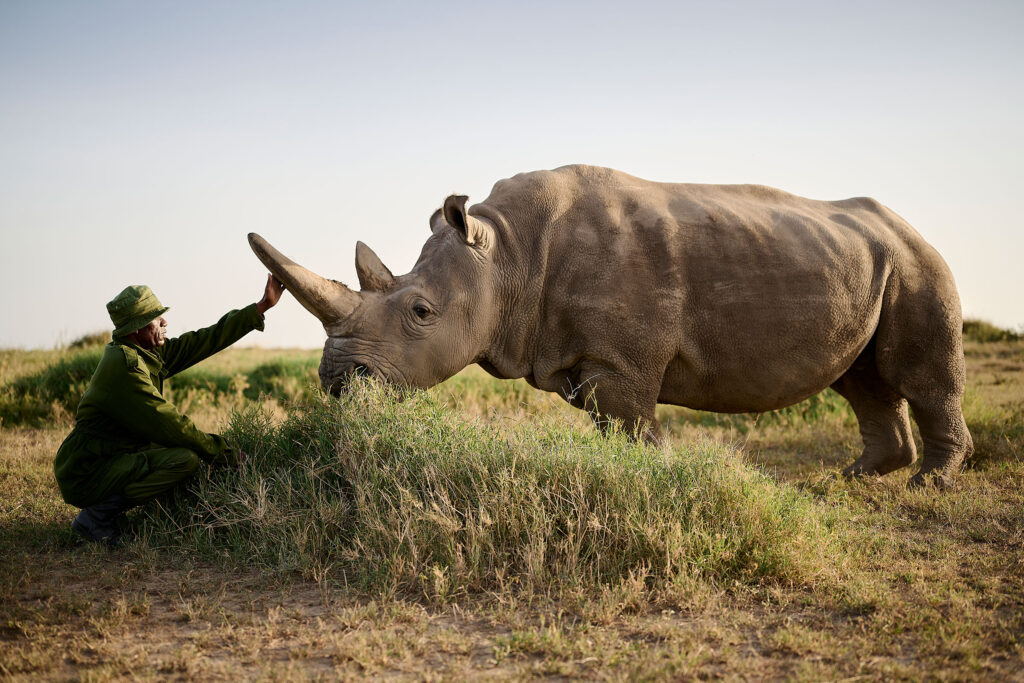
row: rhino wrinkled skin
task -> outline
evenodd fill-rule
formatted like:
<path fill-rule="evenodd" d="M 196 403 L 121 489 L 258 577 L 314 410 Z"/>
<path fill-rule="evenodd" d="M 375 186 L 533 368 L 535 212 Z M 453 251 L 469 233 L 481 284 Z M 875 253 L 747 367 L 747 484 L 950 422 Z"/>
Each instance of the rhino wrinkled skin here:
<path fill-rule="evenodd" d="M 429 388 L 475 362 L 498 378 L 525 378 L 534 387 L 562 395 L 570 404 L 589 411 L 600 427 L 615 419 L 657 441 L 656 403 L 667 403 L 716 412 L 762 412 L 794 404 L 831 386 L 851 403 L 860 424 L 865 449 L 846 474 L 884 474 L 912 463 L 917 455 L 907 411 L 911 408 L 924 440 L 923 464 L 911 482 L 947 485 L 974 448 L 960 409 L 965 380 L 960 303 L 951 272 L 939 254 L 903 219 L 871 198 L 815 201 L 759 185 L 658 184 L 605 168 L 576 165 L 522 174 L 497 182 L 488 198 L 466 210 L 464 196 L 450 196 L 430 220 L 432 232 L 411 272 L 396 278 L 364 243 L 356 244 L 360 293 L 314 274 L 284 257 L 255 233 L 248 236 L 253 250 L 304 306 L 320 318 L 328 334 L 319 372 L 324 389 L 337 392 L 352 373 L 368 373 L 406 385 Z"/>

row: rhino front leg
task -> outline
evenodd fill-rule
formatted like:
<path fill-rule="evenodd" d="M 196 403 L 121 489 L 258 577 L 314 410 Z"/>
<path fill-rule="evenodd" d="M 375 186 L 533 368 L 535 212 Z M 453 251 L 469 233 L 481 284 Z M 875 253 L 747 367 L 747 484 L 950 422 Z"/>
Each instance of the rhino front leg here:
<path fill-rule="evenodd" d="M 572 405 L 588 412 L 595 425 L 603 432 L 616 427 L 626 429 L 633 438 L 641 438 L 650 443 L 661 446 L 665 441 L 660 427 L 655 418 L 655 411 L 660 384 L 643 378 L 613 370 L 595 363 L 584 363 L 566 379 L 566 383 L 561 392 L 564 398 Z"/>

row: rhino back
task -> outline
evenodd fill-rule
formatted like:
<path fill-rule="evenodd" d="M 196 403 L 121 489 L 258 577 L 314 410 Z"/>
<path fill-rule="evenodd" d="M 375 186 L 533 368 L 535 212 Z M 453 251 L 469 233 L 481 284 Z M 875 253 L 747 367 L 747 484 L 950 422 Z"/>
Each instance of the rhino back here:
<path fill-rule="evenodd" d="M 648 382 L 660 382 L 659 401 L 718 411 L 768 410 L 793 403 L 826 387 L 845 371 L 873 336 L 895 268 L 916 277 L 948 275 L 936 253 L 902 219 L 872 200 L 816 201 L 757 185 L 706 185 L 655 183 L 604 168 L 574 166 L 520 175 L 498 183 L 484 204 L 505 218 L 503 269 L 519 273 L 515 310 L 508 313 L 507 337 L 523 337 L 509 347 L 528 355 L 529 379 L 538 387 L 555 391 L 583 359 L 633 369 Z"/>

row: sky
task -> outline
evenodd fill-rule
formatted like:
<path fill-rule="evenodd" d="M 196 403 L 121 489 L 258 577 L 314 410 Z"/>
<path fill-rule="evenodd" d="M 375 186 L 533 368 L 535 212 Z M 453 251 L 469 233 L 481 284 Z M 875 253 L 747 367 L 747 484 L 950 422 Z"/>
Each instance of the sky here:
<path fill-rule="evenodd" d="M 908 220 L 947 260 L 957 281 L 966 314 L 1012 328 L 1024 327 L 1024 217 L 1018 209 L 1024 181 L 1024 2 L 1002 2 L 558 2 L 186 2 L 163 3 L 2 0 L 0 4 L 0 348 L 49 348 L 111 327 L 104 304 L 128 284 L 149 284 L 167 307 L 170 336 L 207 325 L 260 297 L 267 273 L 248 247 L 246 233 L 257 231 L 288 256 L 319 273 L 355 286 L 355 241 L 367 242 L 396 275 L 410 270 L 429 232 L 428 216 L 453 192 L 481 202 L 496 181 L 520 172 L 582 163 L 613 167 L 644 178 L 670 182 L 761 183 L 820 200 L 872 195 Z M 242 345 L 320 347 L 326 336 L 320 323 L 288 295 L 267 315 L 266 332 L 248 335 Z"/>

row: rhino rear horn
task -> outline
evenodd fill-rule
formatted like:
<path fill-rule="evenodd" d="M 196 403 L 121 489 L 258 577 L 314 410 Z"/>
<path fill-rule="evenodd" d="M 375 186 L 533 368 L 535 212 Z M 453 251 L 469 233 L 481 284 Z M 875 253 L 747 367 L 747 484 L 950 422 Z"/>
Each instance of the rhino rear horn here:
<path fill-rule="evenodd" d="M 339 282 L 321 277 L 287 258 L 256 233 L 249 233 L 248 240 L 252 250 L 277 279 L 282 282 L 297 300 L 327 327 L 348 317 L 360 303 L 360 295 Z"/>
<path fill-rule="evenodd" d="M 468 197 L 463 195 L 451 195 L 445 200 L 442 210 L 445 221 L 459 232 L 466 244 L 487 250 L 493 242 L 491 227 L 475 217 L 468 214 L 465 207 Z"/>
<path fill-rule="evenodd" d="M 431 231 L 434 235 L 438 233 L 448 226 L 448 225 L 443 216 L 443 209 L 437 209 L 432 215 L 429 222 Z"/>
<path fill-rule="evenodd" d="M 382 262 L 369 246 L 360 241 L 356 244 L 356 268 L 361 290 L 380 292 L 386 291 L 393 284 L 394 277 L 391 272 Z"/>

